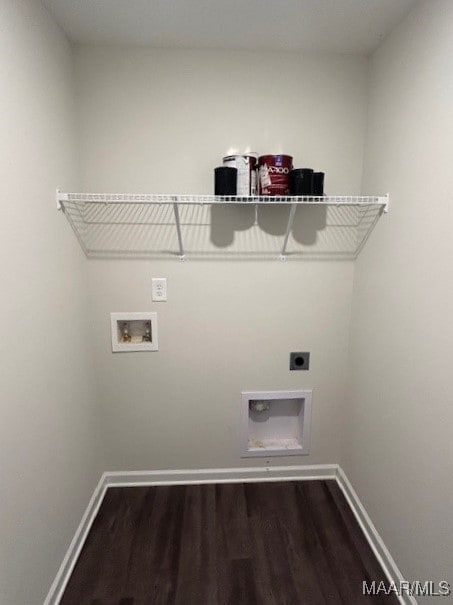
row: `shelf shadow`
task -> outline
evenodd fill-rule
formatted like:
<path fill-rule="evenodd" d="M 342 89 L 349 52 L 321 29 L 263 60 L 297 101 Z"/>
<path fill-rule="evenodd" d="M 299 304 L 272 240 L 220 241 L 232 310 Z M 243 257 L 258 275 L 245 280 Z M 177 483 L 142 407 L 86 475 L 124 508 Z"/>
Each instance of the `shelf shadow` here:
<path fill-rule="evenodd" d="M 327 228 L 327 207 L 319 206 L 306 207 L 298 206 L 296 212 L 293 225 L 292 234 L 295 241 L 305 246 L 313 246 L 316 244 L 319 232 Z"/>
<path fill-rule="evenodd" d="M 235 235 L 235 231 L 243 231 L 249 229 L 255 224 L 256 218 L 256 212 L 255 205 L 246 206 L 246 205 L 237 206 L 231 205 L 213 205 L 211 208 L 211 224 L 210 237 L 211 241 L 216 247 L 223 248 L 233 244 Z"/>
<path fill-rule="evenodd" d="M 236 231 L 244 231 L 256 225 L 265 233 L 275 236 L 284 236 L 286 232 L 291 209 L 289 203 L 279 206 L 275 204 L 264 205 L 236 206 L 231 205 L 219 206 L 211 206 L 211 227 L 210 238 L 212 243 L 217 247 L 223 248 L 233 244 Z M 312 246 L 316 244 L 318 232 L 326 228 L 327 220 L 327 207 L 318 206 L 306 207 L 299 205 L 296 210 L 292 230 L 292 234 L 295 241 L 305 246 Z"/>

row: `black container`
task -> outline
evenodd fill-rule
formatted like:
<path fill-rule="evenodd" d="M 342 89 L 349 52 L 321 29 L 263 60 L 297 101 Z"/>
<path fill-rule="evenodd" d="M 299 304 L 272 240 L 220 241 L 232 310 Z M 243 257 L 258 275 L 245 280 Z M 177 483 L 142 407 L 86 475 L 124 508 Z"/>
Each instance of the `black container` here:
<path fill-rule="evenodd" d="M 290 172 L 290 176 L 289 180 L 290 184 L 290 194 L 297 196 L 303 196 L 312 195 L 313 191 L 313 170 L 308 168 L 303 168 L 301 169 L 295 169 Z"/>
<path fill-rule="evenodd" d="M 215 195 L 226 196 L 235 196 L 237 192 L 237 168 L 225 166 L 221 166 L 214 169 L 215 177 Z"/>
<path fill-rule="evenodd" d="M 324 195 L 324 181 L 325 173 L 321 172 L 314 172 L 313 175 L 313 195 L 316 196 L 320 196 Z"/>

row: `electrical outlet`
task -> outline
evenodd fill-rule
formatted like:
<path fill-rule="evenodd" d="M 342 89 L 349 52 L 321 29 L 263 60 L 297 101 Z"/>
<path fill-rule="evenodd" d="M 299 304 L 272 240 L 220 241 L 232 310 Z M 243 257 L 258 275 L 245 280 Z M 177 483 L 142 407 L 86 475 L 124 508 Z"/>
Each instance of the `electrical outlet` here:
<path fill-rule="evenodd" d="M 158 302 L 162 302 L 167 301 L 167 282 L 166 278 L 152 278 L 152 301 Z"/>
<path fill-rule="evenodd" d="M 309 370 L 310 353 L 308 352 L 290 352 L 290 370 Z"/>

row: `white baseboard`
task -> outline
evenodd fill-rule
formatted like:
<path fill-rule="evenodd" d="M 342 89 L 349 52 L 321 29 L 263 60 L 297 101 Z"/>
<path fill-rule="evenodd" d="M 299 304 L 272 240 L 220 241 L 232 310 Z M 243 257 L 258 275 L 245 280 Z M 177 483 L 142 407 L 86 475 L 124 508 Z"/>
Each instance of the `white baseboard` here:
<path fill-rule="evenodd" d="M 124 487 L 152 485 L 170 485 L 280 481 L 323 480 L 336 480 L 347 500 L 366 538 L 383 569 L 389 581 L 399 584 L 403 577 L 342 469 L 336 464 L 328 465 L 311 465 L 281 466 L 258 468 L 193 469 L 183 470 L 105 472 L 96 488 L 45 601 L 43 605 L 58 605 L 85 541 L 105 495 L 106 490 L 110 487 Z M 400 598 L 401 605 L 417 605 L 415 599 L 407 595 Z"/>
<path fill-rule="evenodd" d="M 376 529 L 350 482 L 341 467 L 339 465 L 336 480 L 359 524 L 369 544 L 381 566 L 389 582 L 393 582 L 398 586 L 400 582 L 404 582 L 404 578 L 390 553 Z M 415 598 L 407 594 L 398 597 L 401 605 L 417 605 Z"/>
<path fill-rule="evenodd" d="M 104 474 L 107 486 L 169 485 L 188 484 L 253 482 L 291 480 L 335 479 L 338 471 L 338 465 L 308 465 L 261 467 L 208 469 L 149 471 L 109 472 Z"/>
<path fill-rule="evenodd" d="M 103 501 L 107 486 L 103 475 L 96 487 L 73 538 L 48 594 L 43 605 L 57 605 L 60 601 L 83 546 L 85 542 L 93 522 Z"/>

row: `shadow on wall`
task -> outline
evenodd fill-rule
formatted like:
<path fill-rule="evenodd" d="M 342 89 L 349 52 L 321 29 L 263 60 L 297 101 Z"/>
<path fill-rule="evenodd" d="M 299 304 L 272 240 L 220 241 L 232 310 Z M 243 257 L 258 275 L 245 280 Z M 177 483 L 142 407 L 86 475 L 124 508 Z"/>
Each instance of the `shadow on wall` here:
<path fill-rule="evenodd" d="M 245 231 L 255 226 L 270 235 L 279 236 L 284 236 L 287 228 L 291 207 L 287 204 L 280 206 L 272 204 L 268 206 L 236 206 L 232 205 L 220 206 L 212 206 L 211 213 L 211 241 L 215 246 L 223 248 L 232 245 L 237 231 Z M 318 231 L 325 229 L 327 222 L 327 207 L 314 207 L 306 208 L 299 206 L 296 211 L 292 229 L 292 236 L 297 243 L 307 246 L 316 245 Z"/>

